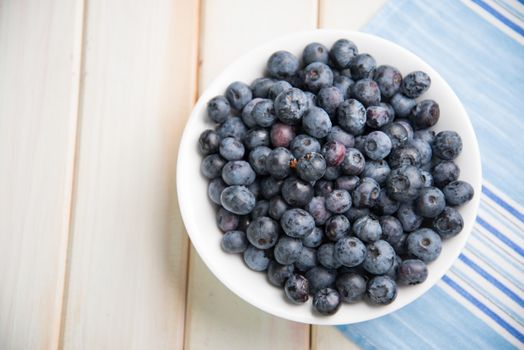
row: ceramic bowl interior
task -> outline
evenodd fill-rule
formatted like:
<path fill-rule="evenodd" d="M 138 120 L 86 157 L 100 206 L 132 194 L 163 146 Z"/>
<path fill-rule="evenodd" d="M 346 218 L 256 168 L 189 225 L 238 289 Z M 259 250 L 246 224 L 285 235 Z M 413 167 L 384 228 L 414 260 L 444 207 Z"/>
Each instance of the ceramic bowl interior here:
<path fill-rule="evenodd" d="M 177 166 L 177 183 L 179 203 L 184 223 L 193 245 L 202 259 L 217 278 L 242 299 L 262 310 L 285 319 L 312 324 L 349 324 L 377 318 L 397 310 L 419 298 L 443 276 L 460 253 L 471 231 L 477 212 L 481 189 L 481 170 L 479 150 L 475 134 L 465 109 L 451 88 L 437 72 L 421 59 L 406 49 L 380 37 L 359 32 L 332 30 L 317 30 L 297 33 L 277 39 L 256 48 L 238 59 L 220 74 L 204 92 L 195 106 L 185 128 L 180 147 Z M 240 255 L 225 254 L 220 247 L 221 233 L 215 223 L 215 209 L 207 195 L 207 180 L 201 174 L 199 169 L 202 157 L 197 146 L 199 136 L 203 130 L 214 127 L 206 116 L 206 104 L 210 98 L 224 93 L 227 86 L 234 81 L 250 83 L 256 78 L 262 76 L 268 57 L 277 50 L 288 50 L 299 56 L 306 45 L 311 42 L 319 42 L 329 47 L 339 38 L 348 38 L 356 43 L 361 53 L 369 53 L 375 57 L 378 64 L 388 64 L 397 67 L 404 75 L 412 71 L 419 70 L 427 72 L 432 80 L 431 88 L 423 95 L 423 99 L 433 99 L 440 104 L 441 117 L 434 130 L 454 130 L 460 133 L 463 141 L 463 151 L 456 161 L 461 169 L 460 178 L 469 182 L 474 187 L 476 195 L 472 201 L 460 208 L 464 221 L 463 231 L 457 236 L 444 242 L 440 257 L 428 265 L 429 275 L 425 282 L 416 286 L 400 287 L 395 301 L 388 306 L 372 306 L 364 302 L 351 305 L 344 303 L 335 315 L 326 317 L 313 312 L 310 299 L 306 305 L 292 305 L 286 301 L 282 290 L 271 285 L 267 282 L 265 273 L 254 272 L 245 266 Z"/>

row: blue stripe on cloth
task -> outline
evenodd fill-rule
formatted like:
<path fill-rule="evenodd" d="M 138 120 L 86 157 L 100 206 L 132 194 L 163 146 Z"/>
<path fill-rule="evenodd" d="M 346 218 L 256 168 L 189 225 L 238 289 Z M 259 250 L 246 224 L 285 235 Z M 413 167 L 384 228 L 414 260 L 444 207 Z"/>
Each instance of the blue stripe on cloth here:
<path fill-rule="evenodd" d="M 503 226 L 505 232 L 511 232 L 511 237 L 516 238 L 524 239 L 524 224 L 517 220 L 514 220 L 512 215 L 507 212 L 506 210 L 495 203 L 491 203 L 487 199 L 487 196 L 483 196 L 486 200 L 481 200 L 480 208 L 485 212 L 496 222 Z"/>
<path fill-rule="evenodd" d="M 524 334 L 523 334 L 509 324 L 499 316 L 473 296 L 465 290 L 458 284 L 447 276 L 443 276 L 443 281 L 472 303 L 480 310 L 502 327 L 505 329 L 522 343 L 524 343 Z"/>
<path fill-rule="evenodd" d="M 522 12 L 519 12 L 518 9 L 515 8 L 510 5 L 507 1 L 503 0 L 491 0 L 495 3 L 507 11 L 512 15 L 518 18 L 518 20 L 523 21 L 524 19 Z"/>
<path fill-rule="evenodd" d="M 480 225 L 486 229 L 501 241 L 511 248 L 520 255 L 524 257 L 524 249 L 519 246 L 509 238 L 483 219 L 479 216 L 478 215 L 476 220 Z"/>
<path fill-rule="evenodd" d="M 471 1 L 475 3 L 490 13 L 500 21 L 516 32 L 523 36 L 524 36 L 524 29 L 522 28 L 518 25 L 507 18 L 488 4 L 481 0 L 473 0 Z"/>
<path fill-rule="evenodd" d="M 462 261 L 480 275 L 489 282 L 521 306 L 524 307 L 524 300 L 517 295 L 502 283 L 489 273 L 483 269 L 463 254 L 458 257 Z"/>
<path fill-rule="evenodd" d="M 468 350 L 491 349 L 513 349 L 512 345 L 487 325 L 462 306 L 458 301 L 451 297 L 441 287 L 434 287 L 421 298 L 409 305 L 394 313 L 375 320 L 344 326 L 338 326 L 339 330 L 349 337 L 362 349 L 394 349 L 398 350 L 421 349 L 455 349 Z"/>
<path fill-rule="evenodd" d="M 484 193 L 491 199 L 505 209 L 515 217 L 524 223 L 524 213 L 522 213 L 518 210 L 505 201 L 494 193 L 488 188 L 486 186 L 482 186 L 482 192 Z"/>

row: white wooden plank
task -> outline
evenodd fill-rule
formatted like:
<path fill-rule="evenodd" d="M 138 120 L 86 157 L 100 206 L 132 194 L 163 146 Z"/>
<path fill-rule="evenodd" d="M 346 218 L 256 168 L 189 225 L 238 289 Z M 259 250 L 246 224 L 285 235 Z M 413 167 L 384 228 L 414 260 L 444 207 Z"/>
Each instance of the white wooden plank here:
<path fill-rule="evenodd" d="M 186 327 L 186 349 L 204 349 L 209 348 L 218 349 L 309 349 L 309 326 L 280 319 L 267 314 L 244 302 L 225 287 L 212 275 L 193 249 L 191 249 L 188 307 Z M 252 48 L 268 40 L 295 31 L 313 29 L 316 25 L 316 1 L 312 0 L 259 0 L 255 1 L 227 0 L 223 1 L 213 0 L 204 0 L 202 21 L 200 86 L 201 92 L 215 76 L 235 58 Z"/>
<path fill-rule="evenodd" d="M 386 2 L 388 0 L 368 0 L 364 1 L 354 0 L 320 0 L 319 24 L 320 28 L 327 28 L 353 30 L 358 30 L 370 20 Z"/>
<path fill-rule="evenodd" d="M 67 246 L 70 201 L 72 188 L 80 57 L 80 48 L 83 6 L 81 1 L 1 1 L 0 8 L 0 170 L 1 175 L 0 188 L 0 349 L 53 349 L 58 346 Z"/>
<path fill-rule="evenodd" d="M 339 331 L 335 327 L 329 326 L 314 326 L 312 332 L 312 338 L 311 350 L 329 350 L 336 349 L 353 350 L 357 350 L 360 348 L 348 339 Z"/>
<path fill-rule="evenodd" d="M 175 186 L 175 163 L 178 140 L 194 99 L 196 79 L 198 1 L 172 0 L 141 1 L 137 0 L 90 0 L 87 7 L 85 74 L 80 115 L 80 140 L 73 223 L 71 257 L 62 345 L 66 349 L 155 349 L 182 348 L 183 340 L 187 261 L 187 240 L 178 211 Z"/>

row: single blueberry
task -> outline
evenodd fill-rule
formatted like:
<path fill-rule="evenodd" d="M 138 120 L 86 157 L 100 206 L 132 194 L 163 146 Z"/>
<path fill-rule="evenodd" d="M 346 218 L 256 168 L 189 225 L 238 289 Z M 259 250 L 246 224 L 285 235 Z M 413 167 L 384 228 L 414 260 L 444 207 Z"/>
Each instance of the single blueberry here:
<path fill-rule="evenodd" d="M 364 106 L 358 101 L 354 99 L 349 99 L 344 101 L 338 106 L 336 114 L 337 119 L 340 127 L 354 135 L 360 135 L 364 130 L 366 123 L 366 110 Z"/>
<path fill-rule="evenodd" d="M 321 146 L 319 142 L 314 138 L 308 135 L 301 134 L 296 137 L 291 141 L 290 145 L 290 149 L 293 155 L 297 159 L 308 153 L 316 152 L 320 152 Z"/>
<path fill-rule="evenodd" d="M 250 245 L 243 253 L 243 258 L 246 265 L 251 269 L 258 272 L 265 271 L 268 267 L 270 261 L 269 252 L 266 250 L 261 250 L 255 247 Z"/>
<path fill-rule="evenodd" d="M 269 88 L 267 97 L 273 100 L 275 100 L 279 94 L 293 87 L 290 83 L 284 80 L 281 80 L 277 81 Z"/>
<path fill-rule="evenodd" d="M 275 260 L 281 264 L 285 265 L 292 264 L 297 261 L 303 248 L 301 241 L 299 239 L 287 237 L 283 237 L 278 240 L 275 246 L 273 251 Z"/>
<path fill-rule="evenodd" d="M 379 197 L 374 206 L 374 212 L 380 215 L 390 215 L 394 213 L 398 210 L 400 203 L 389 197 L 385 188 L 382 188 L 380 192 Z"/>
<path fill-rule="evenodd" d="M 314 186 L 314 195 L 317 196 L 325 196 L 329 193 L 333 191 L 334 187 L 334 185 L 332 181 L 325 180 L 321 179 L 316 182 Z"/>
<path fill-rule="evenodd" d="M 269 131 L 263 128 L 255 128 L 248 131 L 245 136 L 243 140 L 244 144 L 249 151 L 257 147 L 262 146 L 269 146 L 270 144 Z"/>
<path fill-rule="evenodd" d="M 382 186 L 387 179 L 391 170 L 387 162 L 383 158 L 382 160 L 374 161 L 374 160 L 366 162 L 364 170 L 362 174 L 363 177 L 368 177 L 373 179 Z"/>
<path fill-rule="evenodd" d="M 316 226 L 312 232 L 301 238 L 304 247 L 314 248 L 318 247 L 322 243 L 324 236 L 323 230 Z"/>
<path fill-rule="evenodd" d="M 298 124 L 306 111 L 310 107 L 306 96 L 302 90 L 295 88 L 291 88 L 280 93 L 276 98 L 274 104 L 274 108 L 277 116 L 280 121 L 286 124 L 293 125 Z"/>
<path fill-rule="evenodd" d="M 324 225 L 326 221 L 332 214 L 326 209 L 325 200 L 324 196 L 318 196 L 312 198 L 310 202 L 307 204 L 305 208 L 314 219 L 316 225 Z"/>
<path fill-rule="evenodd" d="M 331 129 L 332 125 L 331 121 L 327 113 L 322 108 L 316 107 L 310 107 L 304 114 L 302 120 L 302 126 L 305 132 L 313 137 L 317 138 L 321 138 L 326 137 Z"/>
<path fill-rule="evenodd" d="M 350 89 L 354 82 L 350 77 L 348 77 L 341 75 L 339 75 L 334 78 L 333 82 L 333 86 L 339 89 L 343 97 L 343 99 L 347 99 L 349 97 L 350 93 Z"/>
<path fill-rule="evenodd" d="M 299 67 L 299 62 L 295 55 L 287 51 L 277 51 L 270 56 L 267 63 L 267 70 L 270 76 L 274 78 L 281 79 L 287 78 L 292 76 L 298 71 Z"/>
<path fill-rule="evenodd" d="M 392 303 L 396 299 L 397 293 L 397 288 L 395 283 L 390 277 L 386 276 L 376 276 L 369 281 L 367 286 L 367 290 L 366 294 L 369 300 L 373 304 L 384 305 Z"/>
<path fill-rule="evenodd" d="M 393 264 L 395 259 L 395 252 L 393 248 L 390 244 L 383 240 L 378 240 L 378 241 L 368 244 L 367 249 L 367 253 L 365 258 L 363 264 L 364 269 L 370 273 L 377 275 L 383 274 L 389 271 Z"/>
<path fill-rule="evenodd" d="M 390 99 L 390 103 L 395 111 L 396 116 L 403 118 L 408 117 L 411 113 L 413 109 L 416 105 L 416 101 L 415 100 L 405 96 L 401 93 L 397 93 Z"/>
<path fill-rule="evenodd" d="M 451 206 L 459 206 L 469 201 L 473 198 L 474 194 L 474 190 L 472 186 L 468 183 L 464 181 L 458 180 L 449 183 L 444 187 L 442 191 L 445 197 L 447 203 Z"/>
<path fill-rule="evenodd" d="M 345 146 L 341 143 L 337 141 L 327 141 L 322 147 L 321 152 L 328 166 L 337 166 L 341 164 L 344 159 L 345 154 L 346 150 Z"/>
<path fill-rule="evenodd" d="M 367 243 L 376 241 L 381 238 L 382 233 L 382 229 L 380 224 L 378 218 L 372 215 L 367 215 L 361 217 L 357 219 L 353 225 L 353 233 L 361 240 Z"/>
<path fill-rule="evenodd" d="M 440 236 L 432 230 L 428 228 L 423 228 L 410 233 L 406 241 L 408 253 L 413 256 L 426 262 L 430 262 L 434 260 L 439 256 L 442 249 L 442 242 Z"/>
<path fill-rule="evenodd" d="M 303 61 L 305 65 L 309 65 L 311 63 L 316 62 L 320 62 L 326 64 L 328 63 L 329 54 L 329 50 L 322 44 L 315 42 L 309 44 L 304 48 L 302 56 Z"/>
<path fill-rule="evenodd" d="M 436 156 L 442 159 L 447 160 L 452 160 L 456 158 L 461 152 L 463 147 L 461 138 L 459 134 L 454 131 L 441 131 L 436 135 L 432 146 L 433 152 Z"/>
<path fill-rule="evenodd" d="M 464 222 L 462 217 L 458 210 L 452 207 L 447 207 L 432 221 L 432 227 L 434 231 L 438 233 L 442 239 L 447 239 L 455 236 L 461 232 L 464 226 Z"/>
<path fill-rule="evenodd" d="M 251 83 L 250 87 L 253 93 L 253 97 L 258 98 L 267 98 L 268 96 L 269 90 L 271 87 L 275 82 L 275 80 L 269 78 L 261 77 L 256 79 Z"/>
<path fill-rule="evenodd" d="M 435 185 L 441 188 L 458 179 L 460 174 L 460 168 L 452 161 L 441 161 L 433 168 L 432 172 L 433 180 Z"/>
<path fill-rule="evenodd" d="M 415 138 L 411 140 L 410 145 L 417 149 L 420 155 L 420 164 L 422 165 L 431 162 L 432 156 L 432 149 L 430 144 L 425 141 L 420 139 Z"/>
<path fill-rule="evenodd" d="M 345 39 L 338 39 L 333 45 L 330 50 L 329 55 L 335 66 L 341 69 L 348 68 L 352 60 L 358 53 L 358 49 L 356 45 L 352 41 Z"/>
<path fill-rule="evenodd" d="M 239 222 L 239 216 L 223 208 L 219 208 L 217 212 L 216 213 L 216 221 L 217 225 L 221 231 L 225 232 L 235 230 L 238 228 Z"/>
<path fill-rule="evenodd" d="M 373 207 L 378 199 L 380 194 L 380 187 L 378 183 L 373 179 L 368 177 L 361 178 L 361 183 L 357 186 L 353 192 L 353 205 L 360 208 L 365 207 Z"/>
<path fill-rule="evenodd" d="M 366 256 L 366 248 L 364 244 L 358 238 L 354 237 L 343 237 L 336 242 L 335 246 L 334 255 L 335 259 L 345 266 L 350 267 L 354 267 L 360 265 L 364 260 Z"/>
<path fill-rule="evenodd" d="M 201 134 L 199 138 L 199 149 L 202 154 L 205 155 L 216 153 L 218 152 L 221 139 L 219 135 L 215 131 L 207 129 Z"/>
<path fill-rule="evenodd" d="M 294 126 L 281 123 L 275 123 L 271 129 L 270 136 L 271 144 L 275 147 L 288 147 L 293 139 L 296 137 L 295 128 Z"/>
<path fill-rule="evenodd" d="M 421 155 L 418 149 L 414 145 L 408 144 L 395 148 L 390 154 L 388 159 L 390 167 L 394 169 L 401 167 L 410 165 L 412 166 L 419 167 L 421 163 Z"/>
<path fill-rule="evenodd" d="M 221 196 L 221 203 L 224 208 L 229 211 L 235 214 L 240 215 L 244 215 L 248 214 L 252 211 L 255 206 L 256 202 L 255 196 L 244 186 L 230 186 L 223 190 Z"/>
<path fill-rule="evenodd" d="M 390 120 L 390 116 L 389 112 L 387 108 L 379 105 L 374 106 L 369 106 L 366 110 L 366 122 L 367 126 L 374 129 L 378 129 L 382 127 L 387 124 Z"/>
<path fill-rule="evenodd" d="M 379 218 L 379 222 L 382 230 L 382 234 L 380 238 L 382 240 L 384 240 L 394 247 L 401 241 L 404 234 L 403 228 L 401 222 L 396 218 L 392 216 L 386 215 L 388 216 L 383 216 Z"/>
<path fill-rule="evenodd" d="M 423 129 L 428 128 L 433 126 L 437 123 L 439 119 L 440 113 L 439 105 L 433 100 L 423 100 L 416 105 L 409 117 L 410 120 L 415 129 Z"/>
<path fill-rule="evenodd" d="M 304 272 L 305 272 L 314 267 L 319 265 L 318 264 L 317 255 L 317 251 L 314 249 L 304 246 L 298 259 L 294 264 L 294 265 L 299 271 Z"/>
<path fill-rule="evenodd" d="M 338 177 L 335 181 L 335 187 L 336 189 L 340 189 L 352 192 L 360 183 L 360 178 L 357 176 L 352 175 L 354 176 L 342 176 Z"/>
<path fill-rule="evenodd" d="M 415 166 L 407 165 L 392 170 L 386 182 L 386 186 L 388 194 L 394 200 L 401 202 L 406 202 L 411 201 L 417 198 L 424 184 L 420 171 Z"/>
<path fill-rule="evenodd" d="M 289 208 L 287 204 L 283 199 L 281 196 L 275 196 L 269 200 L 269 204 L 268 215 L 275 220 L 280 220 L 284 212 Z"/>
<path fill-rule="evenodd" d="M 364 170 L 365 164 L 365 159 L 362 153 L 358 150 L 354 148 L 347 148 L 344 158 L 340 166 L 343 173 L 347 175 L 358 175 Z"/>
<path fill-rule="evenodd" d="M 315 222 L 313 217 L 306 211 L 302 209 L 298 208 L 294 208 L 286 211 L 282 216 L 280 222 L 282 228 L 287 235 L 291 237 L 300 238 L 305 237 L 313 231 L 315 227 Z"/>
<path fill-rule="evenodd" d="M 255 172 L 249 163 L 245 161 L 241 160 L 235 161 L 230 161 L 226 163 L 222 169 L 222 180 L 229 185 L 248 185 L 252 184 L 255 180 L 256 176 Z"/>
<path fill-rule="evenodd" d="M 354 273 L 344 273 L 337 278 L 336 283 L 336 287 L 339 293 L 342 300 L 347 303 L 354 303 L 361 300 L 366 291 L 366 281 L 361 275 Z"/>
<path fill-rule="evenodd" d="M 354 144 L 354 136 L 340 128 L 339 126 L 333 126 L 327 136 L 326 139 L 327 142 L 335 141 L 340 143 L 344 145 L 346 148 L 352 148 Z"/>
<path fill-rule="evenodd" d="M 293 177 L 287 177 L 283 184 L 281 191 L 283 199 L 291 206 L 298 207 L 302 207 L 309 203 L 313 197 L 314 193 L 313 189 L 310 183 L 304 181 L 300 179 Z"/>
<path fill-rule="evenodd" d="M 335 269 L 341 266 L 341 262 L 338 261 L 335 256 L 335 243 L 324 243 L 318 248 L 317 253 L 317 258 L 319 263 L 323 266 L 329 269 Z"/>
<path fill-rule="evenodd" d="M 242 253 L 246 250 L 248 246 L 248 242 L 245 233 L 241 231 L 236 230 L 232 231 L 229 231 L 224 234 L 221 240 L 221 248 L 227 253 Z"/>
<path fill-rule="evenodd" d="M 282 265 L 273 260 L 269 264 L 267 271 L 268 281 L 273 285 L 279 287 L 283 287 L 287 279 L 293 275 L 294 269 L 294 265 Z"/>
<path fill-rule="evenodd" d="M 241 111 L 244 106 L 252 99 L 252 92 L 249 86 L 242 82 L 237 81 L 232 83 L 227 87 L 225 95 L 231 106 L 236 110 Z"/>
<path fill-rule="evenodd" d="M 221 178 L 215 178 L 209 182 L 208 189 L 208 195 L 212 202 L 216 204 L 220 205 L 220 197 L 221 193 L 227 186 L 223 181 Z"/>
<path fill-rule="evenodd" d="M 367 135 L 364 144 L 364 152 L 369 159 L 376 160 L 380 160 L 385 158 L 391 152 L 392 146 L 391 140 L 388 135 L 381 131 L 373 131 Z"/>
<path fill-rule="evenodd" d="M 431 145 L 433 144 L 434 140 L 434 139 L 436 135 L 434 131 L 429 129 L 420 129 L 422 130 L 417 130 L 414 134 L 414 138 L 423 140 L 424 141 Z"/>
<path fill-rule="evenodd" d="M 333 83 L 333 72 L 329 66 L 323 63 L 319 62 L 314 62 L 306 66 L 304 70 L 304 82 L 307 89 L 312 92 L 316 93 L 324 87 L 331 86 Z"/>
<path fill-rule="evenodd" d="M 268 217 L 264 216 L 259 216 L 254 218 L 247 230 L 246 234 L 249 241 L 252 245 L 260 249 L 267 249 L 272 247 L 276 244 L 279 234 L 279 227 L 277 222 Z M 261 200 L 257 204 L 261 203 Z"/>
<path fill-rule="evenodd" d="M 335 215 L 326 220 L 325 227 L 325 235 L 329 240 L 333 241 L 337 241 L 348 234 L 351 227 L 350 223 L 347 217 L 343 215 Z"/>
<path fill-rule="evenodd" d="M 396 218 L 400 221 L 403 227 L 404 231 L 411 232 L 417 229 L 422 225 L 423 217 L 418 214 L 412 204 L 408 203 L 402 203 L 396 213 Z"/>
<path fill-rule="evenodd" d="M 338 88 L 334 86 L 329 86 L 321 88 L 317 95 L 317 102 L 318 106 L 322 108 L 330 116 L 334 116 L 336 111 L 338 107 L 344 100 L 344 96 L 342 92 Z"/>
<path fill-rule="evenodd" d="M 268 200 L 272 198 L 281 192 L 281 188 L 283 184 L 283 180 L 277 179 L 271 176 L 267 176 L 269 177 L 265 177 L 260 180 L 260 192 L 263 198 L 268 199 Z"/>
<path fill-rule="evenodd" d="M 287 149 L 282 147 L 278 147 L 274 149 L 266 156 L 265 165 L 266 170 L 269 174 L 278 179 L 282 179 L 288 176 L 291 170 L 290 163 L 293 158 L 292 153 Z"/>
<path fill-rule="evenodd" d="M 378 85 L 375 81 L 366 78 L 356 81 L 351 87 L 351 96 L 356 99 L 360 102 L 366 107 L 373 105 L 378 105 L 381 99 L 380 90 Z"/>
<path fill-rule="evenodd" d="M 350 66 L 352 78 L 356 80 L 367 78 L 372 78 L 374 74 L 376 67 L 376 60 L 370 55 L 366 53 L 362 53 L 364 54 L 359 54 L 354 57 L 351 61 Z"/>
<path fill-rule="evenodd" d="M 252 118 L 259 126 L 264 127 L 270 127 L 275 123 L 276 119 L 274 108 L 274 102 L 270 99 L 262 99 L 256 103 L 251 112 Z"/>
<path fill-rule="evenodd" d="M 257 103 L 263 100 L 263 98 L 260 98 L 256 97 L 258 98 L 254 98 L 245 105 L 243 109 L 242 108 L 241 118 L 245 125 L 249 128 L 253 128 L 257 126 L 257 124 L 252 114 L 252 112 L 254 108 Z"/>
<path fill-rule="evenodd" d="M 331 212 L 337 214 L 341 214 L 347 211 L 351 207 L 352 201 L 350 193 L 348 191 L 340 189 L 336 189 L 327 195 L 325 201 L 325 207 Z"/>
<path fill-rule="evenodd" d="M 396 122 L 402 125 L 406 130 L 408 134 L 408 142 L 409 142 L 413 139 L 414 133 L 414 131 L 409 121 L 409 120 L 403 118 L 400 118 L 396 119 Z"/>
<path fill-rule="evenodd" d="M 266 158 L 271 152 L 271 148 L 264 146 L 258 146 L 252 150 L 249 154 L 248 159 L 251 166 L 255 172 L 259 175 L 267 175 L 268 173 L 266 169 Z"/>
<path fill-rule="evenodd" d="M 236 117 L 229 117 L 225 122 L 220 125 L 220 127 L 216 130 L 221 138 L 232 137 L 241 140 L 243 139 L 247 132 L 247 127 L 240 118 Z"/>
<path fill-rule="evenodd" d="M 295 304 L 301 304 L 306 302 L 309 298 L 308 292 L 310 288 L 308 279 L 302 275 L 294 274 L 287 279 L 285 283 L 285 287 L 284 288 L 285 294 L 290 301 Z"/>
<path fill-rule="evenodd" d="M 207 114 L 210 119 L 214 122 L 219 123 L 223 123 L 229 116 L 231 111 L 231 107 L 229 101 L 223 96 L 216 96 L 209 101 L 207 105 Z"/>
<path fill-rule="evenodd" d="M 318 291 L 314 296 L 313 301 L 313 305 L 316 311 L 323 315 L 332 315 L 337 312 L 340 306 L 341 302 L 340 296 L 338 292 L 334 289 L 330 288 L 326 288 Z"/>
<path fill-rule="evenodd" d="M 209 179 L 213 179 L 218 177 L 221 175 L 222 169 L 227 162 L 217 154 L 212 154 L 205 157 L 202 161 L 200 169 L 202 174 Z"/>
<path fill-rule="evenodd" d="M 374 79 L 379 86 L 382 96 L 389 99 L 399 91 L 402 81 L 402 76 L 399 70 L 394 67 L 387 65 L 380 65 L 375 71 L 374 75 Z"/>
<path fill-rule="evenodd" d="M 244 145 L 240 141 L 232 137 L 228 137 L 221 140 L 219 150 L 222 157 L 230 161 L 235 160 L 239 160 L 243 158 L 245 151 Z"/>
<path fill-rule="evenodd" d="M 403 94 L 411 98 L 417 98 L 421 95 L 428 90 L 431 84 L 431 80 L 429 76 L 425 72 L 419 71 L 414 72 L 410 73 L 403 78 L 401 89 Z"/>
<path fill-rule="evenodd" d="M 399 284 L 408 285 L 414 285 L 419 284 L 423 282 L 427 279 L 428 274 L 428 270 L 426 265 L 424 261 L 417 259 L 408 259 L 401 262 L 398 268 L 398 275 L 397 280 Z"/>
<path fill-rule="evenodd" d="M 440 214 L 444 210 L 446 203 L 445 197 L 441 190 L 435 187 L 426 187 L 421 190 L 419 195 L 415 202 L 415 208 L 418 214 L 426 218 L 434 218 Z"/>

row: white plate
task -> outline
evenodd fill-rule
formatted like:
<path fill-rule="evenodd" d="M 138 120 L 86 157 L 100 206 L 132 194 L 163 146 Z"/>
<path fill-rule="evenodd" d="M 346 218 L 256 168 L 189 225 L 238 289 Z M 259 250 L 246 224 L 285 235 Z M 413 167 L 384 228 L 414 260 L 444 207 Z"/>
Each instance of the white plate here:
<path fill-rule="evenodd" d="M 373 319 L 390 313 L 416 300 L 430 288 L 446 273 L 460 253 L 472 229 L 478 208 L 481 189 L 481 168 L 479 150 L 475 134 L 466 112 L 456 95 L 440 75 L 424 61 L 406 49 L 386 40 L 373 35 L 357 32 L 334 30 L 315 30 L 297 33 L 274 40 L 251 51 L 234 62 L 215 79 L 202 95 L 194 108 L 185 128 L 180 147 L 177 166 L 177 179 L 178 197 L 183 220 L 194 247 L 209 268 L 229 289 L 249 303 L 271 314 L 291 320 L 305 323 L 329 325 L 354 323 Z M 329 47 L 339 38 L 347 38 L 355 42 L 361 53 L 369 53 L 374 56 L 378 64 L 388 64 L 397 67 L 404 75 L 415 70 L 423 70 L 431 76 L 432 84 L 428 92 L 423 95 L 423 99 L 433 99 L 439 103 L 441 116 L 435 130 L 454 130 L 460 133 L 464 144 L 463 151 L 456 161 L 461 170 L 460 179 L 467 181 L 474 187 L 476 194 L 472 201 L 460 209 L 464 222 L 464 230 L 457 236 L 444 242 L 442 253 L 437 260 L 429 264 L 429 276 L 423 284 L 399 288 L 397 299 L 388 306 L 372 306 L 362 302 L 353 305 L 343 304 L 337 314 L 326 317 L 312 312 L 311 299 L 304 305 L 293 305 L 285 301 L 282 289 L 274 287 L 267 282 L 265 273 L 257 273 L 247 268 L 239 255 L 230 255 L 223 252 L 220 247 L 221 233 L 215 224 L 215 209 L 207 196 L 207 181 L 200 173 L 200 163 L 202 159 L 197 147 L 199 135 L 206 129 L 215 127 L 206 118 L 206 104 L 212 97 L 222 94 L 230 83 L 238 80 L 249 84 L 256 78 L 262 76 L 268 57 L 276 50 L 288 50 L 299 56 L 306 45 L 311 42 L 319 42 Z"/>

